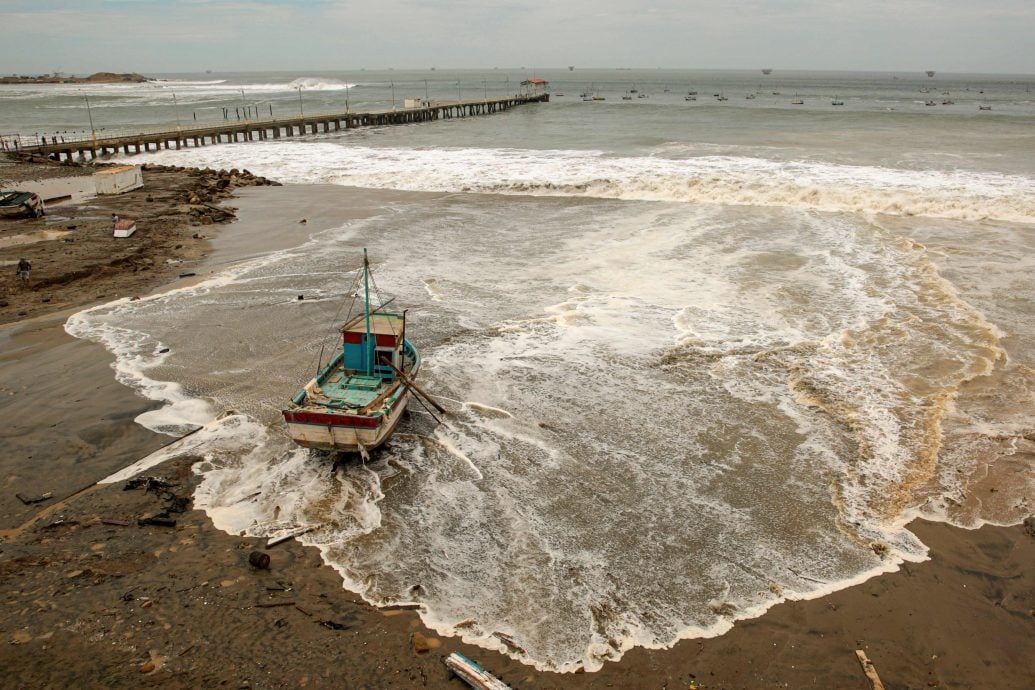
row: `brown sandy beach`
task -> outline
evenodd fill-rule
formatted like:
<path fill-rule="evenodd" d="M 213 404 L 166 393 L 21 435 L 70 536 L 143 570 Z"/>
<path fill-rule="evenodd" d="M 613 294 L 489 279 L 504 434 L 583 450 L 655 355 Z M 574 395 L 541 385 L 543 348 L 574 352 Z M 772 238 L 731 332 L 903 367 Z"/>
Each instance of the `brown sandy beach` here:
<path fill-rule="evenodd" d="M 70 313 L 92 303 L 147 293 L 190 271 L 203 275 L 224 262 L 278 245 L 275 230 L 356 217 L 390 200 L 392 193 L 329 187 L 290 187 L 239 191 L 232 204 L 240 208 L 234 225 L 206 224 L 188 208 L 201 173 L 157 169 L 146 176 L 146 188 L 102 203 L 95 199 L 54 208 L 48 222 L 77 226 L 72 244 L 62 238 L 0 249 L 0 262 L 16 261 L 22 250 L 33 258 L 35 289 L 18 293 L 12 264 L 3 279 L 1 412 L 7 422 L 0 464 L 0 587 L 4 614 L 0 621 L 0 657 L 5 687 L 210 687 L 463 688 L 441 662 L 452 651 L 461 651 L 515 688 L 870 688 L 854 653 L 864 649 L 888 688 L 1035 688 L 1035 526 L 989 527 L 971 531 L 919 521 L 911 527 L 931 549 L 931 559 L 814 601 L 781 603 L 760 619 L 741 622 L 721 638 L 682 641 L 670 650 L 635 650 L 596 673 L 560 675 L 540 672 L 496 653 L 427 631 L 414 611 L 374 609 L 343 588 L 338 573 L 322 564 L 317 551 L 289 541 L 264 552 L 262 542 L 216 531 L 200 511 L 171 512 L 176 526 L 140 525 L 137 520 L 176 505 L 173 497 L 190 498 L 195 482 L 188 459 L 175 460 L 147 471 L 173 485 L 164 493 L 93 483 L 170 441 L 132 421 L 154 405 L 113 380 L 110 355 L 99 346 L 67 337 L 61 326 Z M 151 222 L 138 239 L 113 253 L 107 218 L 111 212 Z M 35 231 L 48 219 L 0 225 L 0 237 Z M 253 569 L 247 560 L 254 549 L 271 556 L 269 570 Z M 50 492 L 53 497 L 27 506 L 16 494 L 31 499 Z M 20 167 L 33 180 L 49 171 Z"/>

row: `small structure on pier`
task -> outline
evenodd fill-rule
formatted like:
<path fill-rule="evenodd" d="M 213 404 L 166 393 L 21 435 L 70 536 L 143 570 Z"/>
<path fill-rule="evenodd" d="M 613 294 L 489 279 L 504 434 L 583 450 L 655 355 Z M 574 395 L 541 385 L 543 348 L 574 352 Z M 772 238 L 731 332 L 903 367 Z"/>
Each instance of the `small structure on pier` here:
<path fill-rule="evenodd" d="M 532 78 L 521 81 L 522 95 L 532 97 L 541 96 L 548 93 L 548 87 L 549 83 L 547 80 L 539 78 Z"/>
<path fill-rule="evenodd" d="M 122 166 L 106 169 L 93 174 L 97 195 L 114 195 L 119 194 L 143 187 L 143 181 L 141 168 L 138 164 L 133 166 Z"/>

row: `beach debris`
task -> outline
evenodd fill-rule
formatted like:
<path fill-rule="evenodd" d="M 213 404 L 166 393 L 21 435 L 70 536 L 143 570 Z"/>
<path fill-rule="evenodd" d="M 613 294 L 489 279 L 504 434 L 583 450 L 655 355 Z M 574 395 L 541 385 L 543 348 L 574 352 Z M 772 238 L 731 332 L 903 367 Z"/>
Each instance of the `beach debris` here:
<path fill-rule="evenodd" d="M 445 661 L 446 666 L 469 685 L 479 690 L 511 690 L 510 687 L 485 670 L 481 666 L 459 653 L 455 652 L 448 656 Z"/>
<path fill-rule="evenodd" d="M 415 653 L 420 654 L 426 653 L 441 646 L 441 642 L 438 638 L 428 637 L 419 632 L 414 632 L 411 636 L 411 644 Z"/>
<path fill-rule="evenodd" d="M 300 527 L 290 531 L 288 533 L 274 537 L 269 538 L 265 547 L 267 550 L 272 547 L 296 537 L 306 534 L 320 527 L 322 525 L 311 525 L 304 527 Z"/>
<path fill-rule="evenodd" d="M 258 551 L 252 551 L 249 555 L 248 561 L 251 566 L 258 569 L 268 569 L 270 565 L 270 557 L 268 554 Z"/>
<path fill-rule="evenodd" d="M 101 522 L 102 524 L 114 526 L 128 526 L 131 524 L 129 521 L 114 519 L 102 519 Z"/>
<path fill-rule="evenodd" d="M 139 670 L 141 674 L 150 674 L 161 668 L 169 658 L 158 655 L 154 650 L 149 650 L 150 659 L 141 666 Z"/>
<path fill-rule="evenodd" d="M 169 518 L 168 513 L 161 513 L 159 514 L 138 519 L 138 525 L 143 526 L 149 525 L 165 527 L 175 527 L 178 522 L 174 519 Z"/>
<path fill-rule="evenodd" d="M 197 274 L 194 272 L 183 272 L 185 273 L 180 273 L 178 277 L 181 278 L 193 277 Z"/>
<path fill-rule="evenodd" d="M 381 607 L 382 612 L 405 611 L 419 610 L 421 608 L 421 604 L 417 603 L 406 603 L 402 604 L 394 604 Z"/>
<path fill-rule="evenodd" d="M 19 645 L 24 644 L 32 640 L 32 635 L 24 631 L 17 631 L 12 634 L 10 644 L 15 645 Z"/>
<path fill-rule="evenodd" d="M 233 502 L 231 505 L 235 505 L 242 502 L 256 497 L 262 494 L 261 490 L 253 493 L 243 497 Z"/>
<path fill-rule="evenodd" d="M 350 629 L 348 625 L 329 620 L 322 620 L 318 622 L 321 626 L 331 630 L 345 630 Z"/>
<path fill-rule="evenodd" d="M 296 606 L 296 601 L 275 601 L 273 602 L 265 602 L 256 604 L 254 608 L 270 608 L 286 606 Z"/>
<path fill-rule="evenodd" d="M 178 496 L 168 491 L 161 497 L 168 502 L 168 505 L 165 512 L 168 513 L 183 513 L 187 511 L 190 498 L 188 497 Z"/>
<path fill-rule="evenodd" d="M 527 652 L 524 648 L 517 644 L 515 640 L 509 635 L 497 631 L 492 634 L 495 637 L 500 640 L 511 650 L 521 654 L 527 654 Z"/>
<path fill-rule="evenodd" d="M 872 690 L 884 690 L 884 686 L 878 675 L 872 662 L 863 650 L 856 650 L 855 653 L 860 663 L 865 674 L 870 681 Z"/>
<path fill-rule="evenodd" d="M 170 483 L 159 477 L 136 477 L 127 481 L 123 488 L 124 491 L 144 488 L 145 492 L 150 491 L 160 492 L 175 486 L 175 484 Z"/>
<path fill-rule="evenodd" d="M 54 496 L 52 492 L 47 492 L 36 497 L 27 497 L 20 493 L 16 493 L 15 495 L 24 505 L 30 505 L 42 502 L 50 499 Z"/>
<path fill-rule="evenodd" d="M 59 516 L 56 520 L 42 526 L 41 529 L 53 529 L 80 525 L 77 520 L 71 520 L 67 519 L 63 516 Z"/>
<path fill-rule="evenodd" d="M 123 491 L 144 488 L 145 492 L 153 492 L 167 503 L 165 510 L 152 517 L 158 519 L 168 519 L 170 513 L 183 513 L 187 511 L 191 498 L 177 495 L 170 489 L 178 484 L 168 482 L 160 477 L 138 477 L 129 480 L 123 487 Z M 159 524 L 154 522 L 145 524 Z M 172 525 L 165 526 L 174 526 L 175 520 Z"/>
<path fill-rule="evenodd" d="M 718 616 L 732 617 L 737 612 L 737 606 L 730 602 L 721 602 L 714 600 L 709 603 L 709 608 Z"/>

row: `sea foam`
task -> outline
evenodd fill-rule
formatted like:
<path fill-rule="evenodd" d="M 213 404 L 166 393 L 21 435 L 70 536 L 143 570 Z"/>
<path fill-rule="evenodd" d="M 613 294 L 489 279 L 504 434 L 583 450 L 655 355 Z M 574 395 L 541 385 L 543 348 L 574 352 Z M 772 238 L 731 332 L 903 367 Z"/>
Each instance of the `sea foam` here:
<path fill-rule="evenodd" d="M 244 167 L 272 178 L 295 183 L 326 183 L 407 190 L 520 194 L 790 208 L 823 211 L 972 220 L 995 220 L 1028 223 L 1035 222 L 1035 180 L 1018 175 L 954 170 L 913 170 L 804 161 L 786 161 L 740 156 L 698 156 L 684 159 L 612 156 L 599 151 L 495 149 L 407 149 L 352 146 L 346 140 L 334 142 L 263 142 L 237 146 L 145 154 L 146 159 L 214 167 Z"/>

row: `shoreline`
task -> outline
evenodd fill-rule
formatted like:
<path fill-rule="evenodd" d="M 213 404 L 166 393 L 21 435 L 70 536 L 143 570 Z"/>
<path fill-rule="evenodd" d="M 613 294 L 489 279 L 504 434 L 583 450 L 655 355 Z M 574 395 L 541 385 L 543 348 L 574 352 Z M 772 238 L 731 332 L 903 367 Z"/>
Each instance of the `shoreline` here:
<path fill-rule="evenodd" d="M 459 650 L 514 687 L 562 688 L 645 687 L 751 688 L 778 684 L 793 687 L 869 687 L 853 651 L 864 648 L 888 687 L 1021 688 L 1030 677 L 1035 646 L 1035 577 L 1025 566 L 1035 561 L 1035 538 L 1023 526 L 964 529 L 916 520 L 909 526 L 930 549 L 929 559 L 815 599 L 778 603 L 759 618 L 739 621 L 723 636 L 683 640 L 666 650 L 633 649 L 595 673 L 560 674 L 537 671 L 496 652 L 434 635 L 412 611 L 375 609 L 344 588 L 337 572 L 323 564 L 316 549 L 293 540 L 267 551 L 273 562 L 269 571 L 249 567 L 248 552 L 263 549 L 259 541 L 217 531 L 201 510 L 172 515 L 176 528 L 135 524 L 166 504 L 158 495 L 111 484 L 77 496 L 54 514 L 0 545 L 0 580 L 5 581 L 5 616 L 0 631 L 0 661 L 20 686 L 89 685 L 106 676 L 115 688 L 147 685 L 257 687 L 462 687 L 446 673 L 442 658 Z M 51 490 L 59 500 L 108 468 L 118 469 L 171 440 L 142 428 L 132 419 L 156 405 L 113 380 L 110 354 L 93 343 L 72 338 L 61 328 L 68 312 L 56 312 L 0 326 L 6 389 L 0 410 L 16 421 L 29 408 L 44 416 L 8 434 L 3 465 L 6 490 L 0 497 L 0 527 L 9 531 L 55 501 L 23 506 L 13 493 L 37 496 Z M 289 228 L 306 233 L 303 216 L 315 226 L 342 213 L 332 200 L 365 198 L 372 209 L 380 207 L 393 193 L 335 189 L 313 192 L 306 187 L 270 194 L 257 190 L 238 199 L 241 220 L 208 240 L 216 250 L 190 264 L 201 272 L 219 267 L 221 246 L 233 257 L 248 248 L 248 227 Z M 187 459 L 176 459 L 149 470 L 177 484 L 172 493 L 189 498 L 197 481 Z M 74 379 L 77 395 L 65 400 L 62 382 Z M 36 372 L 57 370 L 63 374 L 41 384 Z M 278 197 L 298 194 L 297 207 L 285 208 Z M 289 239 L 266 234 L 273 246 Z M 156 290 L 178 286 L 165 281 Z"/>

